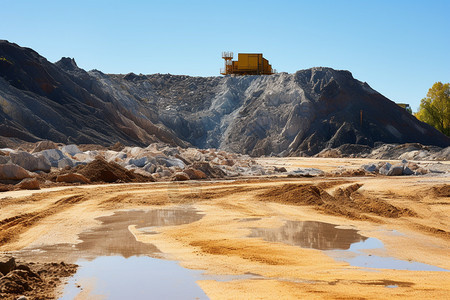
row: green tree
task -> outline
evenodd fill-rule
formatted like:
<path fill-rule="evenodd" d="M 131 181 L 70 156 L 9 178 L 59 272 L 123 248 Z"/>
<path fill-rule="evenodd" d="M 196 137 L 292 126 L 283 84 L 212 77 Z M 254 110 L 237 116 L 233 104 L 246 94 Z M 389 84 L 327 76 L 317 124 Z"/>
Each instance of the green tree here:
<path fill-rule="evenodd" d="M 419 110 L 415 115 L 418 119 L 431 125 L 440 131 L 450 137 L 450 83 L 444 84 L 440 82 L 436 82 L 429 90 L 427 94 L 427 97 L 422 99 Z"/>

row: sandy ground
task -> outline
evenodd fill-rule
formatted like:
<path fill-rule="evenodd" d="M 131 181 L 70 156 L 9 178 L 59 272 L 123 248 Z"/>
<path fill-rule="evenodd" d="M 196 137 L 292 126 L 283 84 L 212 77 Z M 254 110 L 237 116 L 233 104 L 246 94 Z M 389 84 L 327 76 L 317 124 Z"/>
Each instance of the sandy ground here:
<path fill-rule="evenodd" d="M 410 271 L 359 268 L 333 259 L 320 250 L 309 249 L 247 237 L 253 227 L 280 227 L 285 220 L 300 221 L 321 221 L 359 229 L 363 236 L 379 238 L 386 248 L 374 250 L 373 254 L 429 264 L 450 270 L 450 201 L 448 177 L 380 177 L 364 177 L 266 178 L 217 182 L 154 183 L 144 184 L 128 184 L 67 187 L 28 192 L 17 191 L 0 194 L 0 251 L 7 253 L 26 248 L 63 243 L 79 243 L 78 234 L 99 224 L 97 217 L 111 215 L 114 211 L 134 208 L 147 209 L 190 205 L 206 215 L 198 221 L 183 225 L 157 228 L 158 234 L 146 235 L 131 225 L 129 229 L 139 241 L 154 244 L 170 259 L 178 260 L 183 267 L 205 270 L 209 274 L 257 274 L 262 278 L 226 281 L 202 280 L 197 282 L 211 299 L 380 299 L 393 298 L 446 299 L 450 293 L 450 272 Z M 359 166 L 365 161 L 348 159 L 279 159 L 269 158 L 262 163 L 292 168 L 299 167 L 314 167 L 329 171 L 340 166 Z M 56 260 L 72 263 L 71 258 L 59 253 Z M 398 288 L 387 288 L 388 284 Z"/>

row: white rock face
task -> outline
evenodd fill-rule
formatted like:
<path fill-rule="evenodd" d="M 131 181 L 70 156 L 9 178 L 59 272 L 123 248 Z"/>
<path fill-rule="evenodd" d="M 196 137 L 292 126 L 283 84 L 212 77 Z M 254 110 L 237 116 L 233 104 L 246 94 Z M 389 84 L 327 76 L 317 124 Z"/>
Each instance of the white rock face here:
<path fill-rule="evenodd" d="M 49 160 L 45 156 L 41 154 L 37 154 L 33 155 L 23 151 L 20 151 L 16 153 L 10 153 L 11 163 L 18 165 L 29 171 L 40 171 L 49 172 L 51 168 L 51 164 Z"/>
<path fill-rule="evenodd" d="M 62 147 L 61 150 L 62 152 L 71 155 L 69 156 L 73 156 L 77 154 L 82 153 L 78 147 L 76 145 L 72 144 L 71 145 L 67 145 Z"/>
<path fill-rule="evenodd" d="M 44 150 L 38 153 L 42 155 L 50 162 L 52 167 L 59 167 L 59 161 L 64 159 L 68 159 L 68 157 L 63 154 L 63 152 L 57 149 L 47 149 L 49 150 Z"/>

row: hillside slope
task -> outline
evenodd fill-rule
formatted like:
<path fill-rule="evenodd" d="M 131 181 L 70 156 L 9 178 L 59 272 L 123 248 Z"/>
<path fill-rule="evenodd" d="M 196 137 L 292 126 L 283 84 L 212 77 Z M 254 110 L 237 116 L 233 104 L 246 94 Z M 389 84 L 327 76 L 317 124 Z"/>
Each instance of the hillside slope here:
<path fill-rule="evenodd" d="M 167 74 L 137 75 L 132 73 L 125 75 L 108 75 L 96 70 L 87 72 L 77 67 L 73 59 L 64 58 L 53 65 L 34 51 L 0 40 L 0 136 L 7 136 L 29 141 L 48 139 L 58 142 L 93 143 L 108 145 L 118 141 L 130 145 L 144 145 L 157 140 L 180 146 L 192 145 L 202 148 L 211 147 L 254 155 L 313 155 L 324 149 L 350 143 L 373 146 L 377 143 L 403 143 L 412 142 L 443 147 L 450 146 L 450 139 L 430 126 L 421 122 L 391 101 L 372 89 L 367 84 L 354 79 L 349 71 L 339 71 L 328 68 L 315 68 L 299 71 L 294 74 L 281 73 L 269 76 L 219 77 L 193 77 Z"/>
<path fill-rule="evenodd" d="M 79 68 L 76 76 L 71 75 L 56 65 L 49 62 L 34 51 L 5 41 L 0 41 L 0 136 L 17 138 L 26 141 L 36 141 L 42 139 L 48 139 L 56 142 L 71 143 L 94 143 L 108 145 L 119 141 L 126 144 L 139 145 L 145 145 L 154 141 L 162 141 L 176 145 L 184 146 L 188 144 L 178 139 L 170 130 L 162 126 L 155 125 L 150 118 L 139 116 L 139 110 L 146 108 L 136 102 L 129 106 L 113 97 L 94 92 L 97 86 L 95 80 L 91 80 L 91 76 Z"/>

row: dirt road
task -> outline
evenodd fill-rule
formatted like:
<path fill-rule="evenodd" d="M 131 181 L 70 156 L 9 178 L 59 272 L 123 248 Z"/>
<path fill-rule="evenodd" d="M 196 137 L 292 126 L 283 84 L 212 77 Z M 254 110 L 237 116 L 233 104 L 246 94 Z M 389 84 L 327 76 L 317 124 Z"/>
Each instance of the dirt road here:
<path fill-rule="evenodd" d="M 286 243 L 266 240 L 260 237 L 248 237 L 254 228 L 280 228 L 287 221 L 314 221 L 335 224 L 343 228 L 354 228 L 365 237 L 378 239 L 384 244 L 384 248 L 364 250 L 368 256 L 390 257 L 395 259 L 422 263 L 450 270 L 449 250 L 450 246 L 450 187 L 448 177 L 417 177 L 269 178 L 215 182 L 162 183 L 105 185 L 63 188 L 29 193 L 9 192 L 0 195 L 0 251 L 5 254 L 20 250 L 63 243 L 80 243 L 79 234 L 100 224 L 98 217 L 110 215 L 119 210 L 160 208 L 165 207 L 193 207 L 205 215 L 199 220 L 188 224 L 155 228 L 157 234 L 147 235 L 131 224 L 128 229 L 138 241 L 153 244 L 171 259 L 179 261 L 186 268 L 205 270 L 209 274 L 223 274 L 232 275 L 257 274 L 258 278 L 245 278 L 229 281 L 201 280 L 197 283 L 211 299 L 271 299 L 275 298 L 290 299 L 382 299 L 391 298 L 444 299 L 450 294 L 450 273 L 441 271 L 417 271 L 363 268 L 333 258 L 322 250 L 304 248 Z M 57 257 L 47 259 L 75 263 L 73 256 L 58 253 Z"/>

